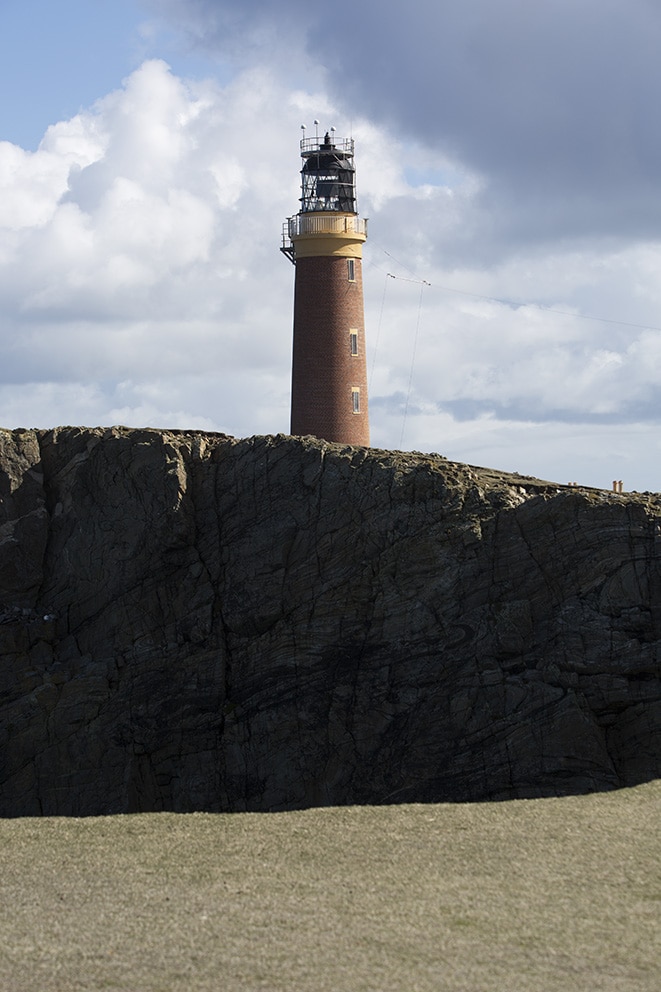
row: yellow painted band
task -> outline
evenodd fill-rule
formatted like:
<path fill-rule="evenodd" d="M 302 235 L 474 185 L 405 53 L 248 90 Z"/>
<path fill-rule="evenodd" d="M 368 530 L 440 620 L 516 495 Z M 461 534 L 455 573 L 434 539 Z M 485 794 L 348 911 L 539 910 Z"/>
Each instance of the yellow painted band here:
<path fill-rule="evenodd" d="M 295 258 L 319 256 L 332 256 L 362 258 L 362 244 L 367 239 L 365 235 L 352 234 L 349 238 L 345 233 L 337 234 L 325 233 L 312 235 L 298 235 L 292 238 L 295 248 Z"/>

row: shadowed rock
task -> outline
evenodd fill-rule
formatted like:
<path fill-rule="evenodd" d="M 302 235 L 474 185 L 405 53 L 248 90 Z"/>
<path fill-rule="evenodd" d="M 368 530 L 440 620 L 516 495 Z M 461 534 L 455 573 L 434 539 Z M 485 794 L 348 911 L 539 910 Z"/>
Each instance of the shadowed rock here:
<path fill-rule="evenodd" d="M 235 440 L 222 435 L 147 430 L 62 428 L 52 431 L 0 431 L 0 814 L 94 814 L 143 810 L 276 810 L 313 805 L 510 798 L 575 793 L 635 784 L 661 774 L 661 698 L 659 668 L 661 625 L 661 498 L 572 488 L 448 462 L 439 456 L 378 451 L 279 436 Z"/>

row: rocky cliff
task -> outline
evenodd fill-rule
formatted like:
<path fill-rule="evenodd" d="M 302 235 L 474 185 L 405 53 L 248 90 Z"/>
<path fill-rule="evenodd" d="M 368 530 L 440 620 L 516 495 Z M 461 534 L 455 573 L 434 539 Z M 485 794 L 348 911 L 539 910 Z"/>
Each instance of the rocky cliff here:
<path fill-rule="evenodd" d="M 641 782 L 661 774 L 661 692 L 658 663 L 661 628 L 661 497 L 574 489 L 449 462 L 439 456 L 384 452 L 279 436 L 242 440 L 190 432 L 62 428 L 52 431 L 0 431 L 0 814 L 93 814 L 143 810 L 278 810 L 317 804 L 378 803 L 528 797 L 607 789 Z"/>

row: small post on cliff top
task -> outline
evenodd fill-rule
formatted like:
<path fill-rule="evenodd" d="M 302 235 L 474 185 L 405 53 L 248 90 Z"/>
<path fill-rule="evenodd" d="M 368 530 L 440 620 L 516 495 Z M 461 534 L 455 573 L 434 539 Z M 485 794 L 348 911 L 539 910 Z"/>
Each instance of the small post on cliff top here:
<path fill-rule="evenodd" d="M 300 143 L 301 167 L 301 209 L 284 223 L 282 251 L 295 265 L 294 323 L 293 338 L 291 410 L 291 435 L 312 435 L 330 441 L 369 446 L 369 430 L 362 274 L 362 245 L 367 236 L 367 220 L 359 218 L 356 207 L 354 143 L 352 138 L 336 138 L 333 127 L 322 137 L 303 137 Z"/>

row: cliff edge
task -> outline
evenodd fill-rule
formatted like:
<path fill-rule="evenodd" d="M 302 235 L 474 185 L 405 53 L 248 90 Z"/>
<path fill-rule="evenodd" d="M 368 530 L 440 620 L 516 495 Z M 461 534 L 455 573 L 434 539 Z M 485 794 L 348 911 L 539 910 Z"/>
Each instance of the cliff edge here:
<path fill-rule="evenodd" d="M 661 775 L 661 496 L 572 488 L 449 462 L 439 456 L 379 451 L 282 436 L 245 439 L 183 431 L 60 428 L 52 431 L 0 431 L 0 815 L 80 815 L 153 810 L 282 810 L 314 805 L 497 799 L 576 793 L 636 784 Z"/>

